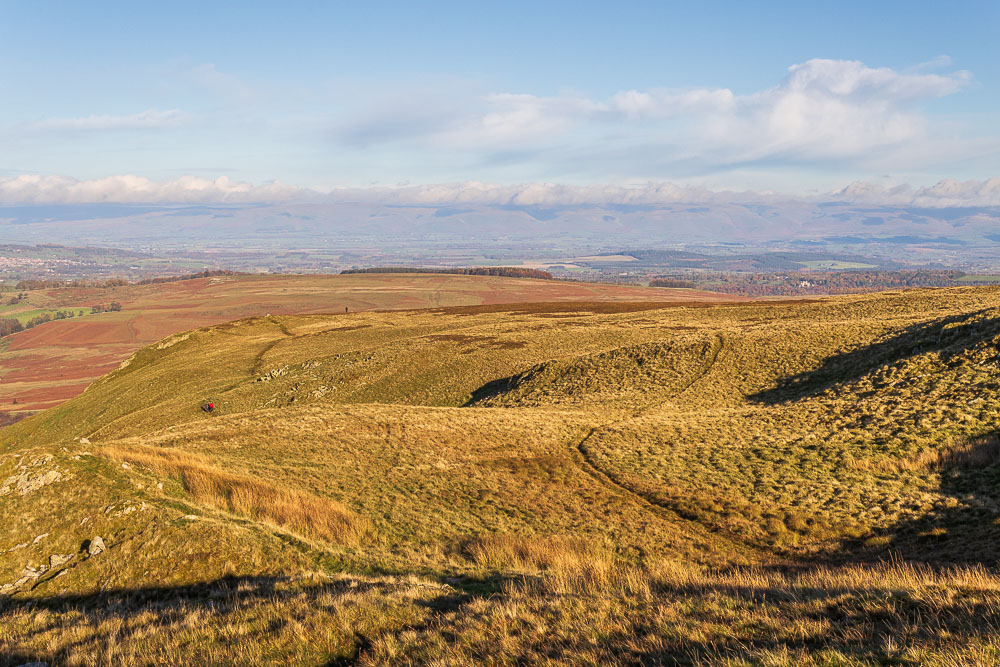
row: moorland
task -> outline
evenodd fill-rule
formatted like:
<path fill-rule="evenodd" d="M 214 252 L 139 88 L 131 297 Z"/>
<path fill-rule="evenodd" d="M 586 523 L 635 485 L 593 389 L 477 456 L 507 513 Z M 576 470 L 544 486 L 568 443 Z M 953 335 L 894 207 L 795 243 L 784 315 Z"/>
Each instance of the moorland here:
<path fill-rule="evenodd" d="M 268 314 L 173 333 L 143 348 L 70 400 L 0 431 L 0 651 L 7 663 L 112 664 L 182 663 L 433 664 L 995 664 L 1000 658 L 1000 439 L 1000 290 L 988 286 L 905 291 L 810 300 L 732 303 L 548 302 L 420 307 L 388 312 Z"/>
<path fill-rule="evenodd" d="M 728 300 L 732 297 L 690 290 L 670 290 L 484 276 L 379 274 L 373 275 L 222 275 L 168 282 L 80 287 L 46 287 L 10 293 L 0 305 L 0 318 L 16 318 L 26 323 L 36 316 L 72 312 L 74 317 L 48 322 L 0 340 L 0 412 L 20 417 L 58 404 L 81 393 L 93 381 L 113 369 L 137 349 L 173 333 L 250 316 L 393 309 L 535 301 L 597 301 L 636 300 L 707 301 Z M 110 310 L 110 304 L 119 304 L 119 310 Z"/>

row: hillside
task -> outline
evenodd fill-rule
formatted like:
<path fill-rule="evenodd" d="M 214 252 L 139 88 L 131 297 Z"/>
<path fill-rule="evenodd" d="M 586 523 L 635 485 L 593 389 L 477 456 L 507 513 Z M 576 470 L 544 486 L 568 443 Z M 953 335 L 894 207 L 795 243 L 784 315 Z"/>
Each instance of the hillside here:
<path fill-rule="evenodd" d="M 91 382 L 114 369 L 135 350 L 175 333 L 245 317 L 304 313 L 357 311 L 526 302 L 667 300 L 674 301 L 733 301 L 741 298 L 691 290 L 670 290 L 571 282 L 460 275 L 388 275 L 248 275 L 220 276 L 155 284 L 136 284 L 105 288 L 38 289 L 24 292 L 25 298 L 0 305 L 0 317 L 24 319 L 44 313 L 72 312 L 74 317 L 49 322 L 0 340 L 0 417 L 4 411 L 25 414 L 54 406 L 81 393 Z M 121 311 L 91 313 L 93 308 L 105 308 L 112 303 L 121 304 Z"/>
<path fill-rule="evenodd" d="M 352 664 L 496 662 L 806 664 L 992 664 L 999 658 L 1000 586 L 1000 439 L 1000 289 L 950 288 L 792 302 L 697 304 L 642 302 L 529 303 L 247 318 L 171 335 L 138 351 L 76 398 L 0 431 L 0 520 L 8 527 L 0 547 L 0 652 L 11 665 L 37 659 L 69 664 L 169 662 Z"/>

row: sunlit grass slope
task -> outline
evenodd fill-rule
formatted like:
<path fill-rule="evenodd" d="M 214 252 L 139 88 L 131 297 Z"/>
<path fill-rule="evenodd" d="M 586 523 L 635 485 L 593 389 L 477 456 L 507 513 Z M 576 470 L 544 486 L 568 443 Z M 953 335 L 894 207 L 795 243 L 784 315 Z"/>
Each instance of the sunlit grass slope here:
<path fill-rule="evenodd" d="M 1000 549 L 1000 290 L 976 288 L 702 307 L 643 304 L 543 304 L 249 319 L 178 334 L 145 348 L 73 401 L 0 431 L 0 520 L 12 527 L 0 548 L 0 585 L 8 585 L 0 650 L 25 660 L 153 662 L 295 660 L 313 664 L 340 658 L 361 663 L 498 661 L 809 663 L 991 663 L 999 657 Z M 96 535 L 108 549 L 90 553 Z"/>

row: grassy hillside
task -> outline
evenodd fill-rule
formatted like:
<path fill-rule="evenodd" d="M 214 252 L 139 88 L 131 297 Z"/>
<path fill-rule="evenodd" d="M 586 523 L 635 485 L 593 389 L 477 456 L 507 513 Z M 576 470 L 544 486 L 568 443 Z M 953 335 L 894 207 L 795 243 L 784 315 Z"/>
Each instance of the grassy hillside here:
<path fill-rule="evenodd" d="M 0 340 L 0 412 L 10 410 L 18 416 L 57 405 L 81 393 L 91 382 L 108 373 L 139 348 L 178 332 L 253 316 L 349 312 L 526 302 L 666 300 L 685 303 L 731 301 L 743 298 L 691 290 L 665 290 L 631 286 L 480 275 L 406 274 L 359 274 L 355 275 L 222 275 L 166 282 L 98 287 L 42 288 L 22 291 L 12 304 L 0 305 L 0 316 L 18 318 L 24 323 L 38 315 L 66 310 L 86 315 L 46 323 Z M 92 313 L 92 308 L 105 309 L 117 301 L 121 311 Z"/>
<path fill-rule="evenodd" d="M 0 431 L 0 519 L 10 528 L 0 547 L 0 651 L 17 663 L 41 658 L 69 663 L 281 660 L 306 663 L 493 662 L 812 664 L 990 664 L 1000 660 L 1000 580 L 995 569 L 1000 558 L 1000 289 L 956 288 L 796 302 L 756 302 L 705 307 L 658 304 L 533 304 L 244 319 L 171 336 L 139 351 L 80 397 Z"/>

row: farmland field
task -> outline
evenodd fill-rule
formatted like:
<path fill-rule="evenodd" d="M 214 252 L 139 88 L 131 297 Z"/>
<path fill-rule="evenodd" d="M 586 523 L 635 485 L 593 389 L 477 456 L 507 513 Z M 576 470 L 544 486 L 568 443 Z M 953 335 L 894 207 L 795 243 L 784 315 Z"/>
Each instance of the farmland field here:
<path fill-rule="evenodd" d="M 84 315 L 48 323 L 0 340 L 0 411 L 23 412 L 49 408 L 81 393 L 90 382 L 113 369 L 138 348 L 180 331 L 251 316 L 308 313 L 338 313 L 385 309 L 401 309 L 526 302 L 659 300 L 680 302 L 733 300 L 738 298 L 688 290 L 669 290 L 599 284 L 476 276 L 446 275 L 368 274 L 360 275 L 324 275 L 226 276 L 144 285 L 134 285 L 111 288 L 71 288 L 33 291 L 19 306 L 3 306 L 0 316 L 26 320 L 44 312 L 71 310 Z M 91 306 L 104 306 L 116 301 L 122 304 L 122 311 L 91 314 Z"/>

